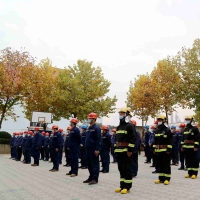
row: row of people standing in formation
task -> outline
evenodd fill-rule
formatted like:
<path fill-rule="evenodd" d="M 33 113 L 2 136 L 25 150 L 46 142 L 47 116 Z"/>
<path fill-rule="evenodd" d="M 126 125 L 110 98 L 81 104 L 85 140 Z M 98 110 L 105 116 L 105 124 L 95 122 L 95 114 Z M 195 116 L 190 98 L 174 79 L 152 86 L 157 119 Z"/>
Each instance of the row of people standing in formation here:
<path fill-rule="evenodd" d="M 170 165 L 178 166 L 180 161 L 180 168 L 177 170 L 184 170 L 189 172 L 186 174 L 185 178 L 189 178 L 196 179 L 198 174 L 198 170 L 200 161 L 200 148 L 199 144 L 200 140 L 200 134 L 198 129 L 198 125 L 193 126 L 194 119 L 193 116 L 185 116 L 185 123 L 181 123 L 177 129 L 174 125 L 169 128 L 164 125 L 167 119 L 163 116 L 160 116 L 153 126 L 151 126 L 151 131 L 149 131 L 149 126 L 145 126 L 143 145 L 144 145 L 146 159 L 145 163 L 151 163 L 152 159 L 152 166 L 149 167 L 155 167 L 155 171 L 151 173 L 159 173 L 159 179 L 154 182 L 157 183 L 163 183 L 163 182 L 167 185 L 169 184 L 171 176 L 171 169 Z"/>
<path fill-rule="evenodd" d="M 48 171 L 57 172 L 59 168 L 60 159 L 63 145 L 65 146 L 67 165 L 70 165 L 71 169 L 66 175 L 72 177 L 76 177 L 78 174 L 78 159 L 81 148 L 81 157 L 84 158 L 81 164 L 83 168 L 88 168 L 89 178 L 82 183 L 87 183 L 90 185 L 98 183 L 100 169 L 99 160 L 99 155 L 101 155 L 102 165 L 102 172 L 107 173 L 109 172 L 109 152 L 111 146 L 111 154 L 113 151 L 113 161 L 117 162 L 120 175 L 120 187 L 115 189 L 115 192 L 119 192 L 122 194 L 127 194 L 130 190 L 132 186 L 132 178 L 137 175 L 138 165 L 137 159 L 140 146 L 140 134 L 135 130 L 136 121 L 130 120 L 131 116 L 129 108 L 122 108 L 119 112 L 119 117 L 120 123 L 116 130 L 113 130 L 113 134 L 112 139 L 108 133 L 108 126 L 102 126 L 101 130 L 96 124 L 97 114 L 91 112 L 88 116 L 88 124 L 91 124 L 88 128 L 83 124 L 81 132 L 76 126 L 79 121 L 75 118 L 70 119 L 70 127 L 67 128 L 69 132 L 64 143 L 59 128 L 55 124 L 52 128 L 51 138 L 48 146 L 50 149 L 51 159 L 53 163 L 53 168 Z M 155 183 L 163 183 L 167 186 L 170 182 L 171 176 L 171 169 L 170 162 L 172 158 L 173 144 L 174 135 L 172 130 L 166 126 L 166 118 L 163 116 L 157 116 L 157 124 L 154 129 L 154 138 L 149 145 L 152 149 L 152 153 L 155 157 L 155 164 L 158 168 L 159 176 Z M 196 179 L 198 172 L 198 159 L 197 154 L 199 146 L 199 132 L 197 128 L 192 125 L 194 117 L 188 116 L 185 118 L 186 122 L 186 126 L 180 125 L 182 136 L 180 149 L 185 157 L 188 173 L 184 178 L 189 178 Z M 27 132 L 27 139 L 24 145 L 24 163 L 30 163 L 30 155 L 32 155 L 34 159 L 32 166 L 39 166 L 40 151 L 42 146 L 42 136 L 39 132 L 39 128 L 37 126 L 35 129 L 34 137 L 31 138 L 32 132 Z M 21 148 L 23 153 L 23 148 L 20 142 L 16 147 L 16 143 L 14 140 L 14 146 L 11 145 L 12 155 L 18 156 L 14 159 L 20 160 Z M 149 163 L 148 159 L 145 163 Z M 19 138 L 17 142 L 21 141 Z M 145 153 L 147 153 L 145 147 Z"/>
<path fill-rule="evenodd" d="M 108 126 L 103 126 L 100 128 L 96 125 L 97 113 L 90 113 L 88 116 L 88 123 L 91 126 L 82 125 L 81 132 L 76 126 L 79 121 L 75 118 L 70 119 L 70 125 L 67 129 L 67 133 L 65 141 L 63 140 L 62 129 L 59 129 L 57 125 L 53 125 L 51 133 L 40 133 L 39 127 L 35 127 L 34 131 L 24 131 L 24 138 L 22 132 L 15 132 L 11 142 L 11 157 L 13 160 L 20 161 L 23 153 L 25 159 L 21 162 L 25 164 L 30 164 L 33 166 L 39 166 L 39 160 L 48 161 L 50 158 L 53 163 L 53 168 L 48 171 L 55 172 L 59 171 L 59 166 L 62 162 L 62 153 L 63 145 L 65 150 L 66 166 L 72 167 L 67 174 L 71 177 L 76 177 L 78 174 L 78 160 L 79 154 L 81 159 L 81 168 L 84 169 L 88 168 L 89 176 L 87 180 L 82 182 L 90 185 L 98 183 L 99 172 L 107 173 L 109 172 L 110 154 L 111 153 L 113 157 L 113 163 L 118 163 L 118 167 L 120 171 L 125 169 L 122 165 L 127 165 L 123 160 L 118 161 L 117 157 L 121 156 L 116 148 L 120 148 L 120 142 L 117 141 L 117 129 L 112 129 L 112 135 L 110 135 Z M 131 126 L 132 130 L 130 131 L 131 137 L 129 137 L 132 141 L 130 149 L 135 155 L 130 157 L 129 166 L 127 170 L 130 181 L 133 177 L 137 175 L 138 167 L 138 154 L 140 143 L 140 135 L 138 131 L 136 135 L 135 128 L 136 122 L 132 121 L 135 125 Z M 102 169 L 100 171 L 99 158 L 100 157 L 102 165 Z M 31 157 L 33 157 L 34 163 L 31 164 Z M 132 184 L 127 183 L 130 190 Z M 130 126 L 131 123 L 124 122 Z M 123 140 L 127 140 L 125 136 Z M 122 172 L 126 175 L 126 171 Z M 120 178 L 120 184 L 122 182 Z M 122 193 L 126 193 L 126 191 Z"/>

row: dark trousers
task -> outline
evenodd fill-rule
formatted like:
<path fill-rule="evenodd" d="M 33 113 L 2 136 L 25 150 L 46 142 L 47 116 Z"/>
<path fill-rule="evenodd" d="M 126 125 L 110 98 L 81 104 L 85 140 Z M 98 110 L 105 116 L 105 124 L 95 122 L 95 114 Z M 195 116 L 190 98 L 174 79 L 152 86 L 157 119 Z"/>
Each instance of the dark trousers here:
<path fill-rule="evenodd" d="M 24 152 L 24 159 L 26 163 L 31 163 L 31 150 L 29 149 L 25 149 Z"/>
<path fill-rule="evenodd" d="M 18 151 L 16 146 L 13 147 L 14 158 L 17 159 L 18 159 Z"/>
<path fill-rule="evenodd" d="M 132 176 L 137 176 L 138 170 L 138 152 L 134 152 L 132 158 L 133 158 L 132 169 Z"/>
<path fill-rule="evenodd" d="M 118 165 L 118 169 L 120 173 L 120 187 L 121 189 L 125 189 L 130 190 L 130 189 L 132 186 L 132 170 L 133 162 L 133 158 L 132 156 L 128 157 L 127 154 L 127 152 L 122 152 L 124 153 L 118 153 L 116 154 L 117 158 Z"/>
<path fill-rule="evenodd" d="M 78 163 L 79 153 L 79 149 L 70 149 L 70 153 L 71 163 L 71 169 L 69 173 L 74 174 L 78 174 Z"/>
<path fill-rule="evenodd" d="M 59 151 L 59 163 L 62 164 L 62 160 L 63 152 L 63 145 Z"/>
<path fill-rule="evenodd" d="M 180 153 L 180 160 L 181 166 L 180 166 L 183 170 L 184 168 L 184 162 L 185 158 L 184 153 L 183 151 L 178 152 Z"/>
<path fill-rule="evenodd" d="M 187 165 L 188 173 L 190 176 L 195 175 L 197 176 L 198 175 L 198 171 L 199 163 L 198 158 L 197 156 L 198 152 L 195 152 L 193 148 L 191 149 L 184 149 L 184 153 L 187 161 Z"/>
<path fill-rule="evenodd" d="M 12 147 L 10 148 L 11 152 L 11 158 L 12 158 L 16 157 L 14 155 L 14 147 Z"/>
<path fill-rule="evenodd" d="M 159 167 L 159 180 L 163 182 L 166 180 L 170 181 L 171 177 L 171 168 L 170 163 L 171 159 L 171 155 L 166 153 L 167 152 L 163 152 L 161 153 L 160 153 L 156 155 L 156 159 L 158 163 Z"/>
<path fill-rule="evenodd" d="M 109 149 L 104 149 L 100 151 L 101 160 L 102 164 L 102 168 L 104 168 L 101 170 L 109 172 L 110 158 L 109 151 L 110 153 Z"/>
<path fill-rule="evenodd" d="M 178 155 L 178 147 L 177 146 L 173 146 L 172 149 L 172 163 L 174 164 L 178 164 L 179 160 Z"/>
<path fill-rule="evenodd" d="M 86 151 L 85 147 L 81 147 L 80 153 L 81 155 L 81 166 L 83 167 L 87 167 L 88 166 L 87 163 L 87 158 Z"/>
<path fill-rule="evenodd" d="M 154 152 L 154 148 L 152 147 L 150 147 L 151 156 L 152 160 L 152 166 L 156 166 L 156 157 L 154 153 L 152 152 Z"/>
<path fill-rule="evenodd" d="M 41 147 L 40 149 L 41 159 L 44 160 L 44 147 Z"/>
<path fill-rule="evenodd" d="M 16 159 L 21 160 L 22 154 L 22 147 L 17 147 L 18 157 L 18 158 Z"/>
<path fill-rule="evenodd" d="M 44 148 L 45 152 L 46 159 L 48 162 L 50 155 L 50 146 L 49 148 L 48 146 Z"/>
<path fill-rule="evenodd" d="M 97 182 L 98 182 L 99 174 L 100 165 L 99 162 L 99 155 L 97 156 L 94 154 L 95 150 L 91 149 L 86 149 L 87 156 L 88 168 L 89 174 L 89 178 L 88 178 L 90 181 L 95 180 Z"/>
<path fill-rule="evenodd" d="M 70 151 L 71 150 L 68 150 L 65 146 L 65 153 L 66 161 L 66 165 L 71 165 Z"/>
<path fill-rule="evenodd" d="M 33 153 L 34 163 L 35 164 L 39 165 L 40 151 L 40 149 L 33 149 Z"/>
<path fill-rule="evenodd" d="M 151 150 L 148 144 L 145 148 L 146 161 L 149 162 L 151 162 Z"/>
<path fill-rule="evenodd" d="M 116 154 L 114 152 L 114 144 L 112 144 L 111 149 L 111 153 L 113 157 L 113 162 L 117 162 L 116 158 Z"/>
<path fill-rule="evenodd" d="M 52 159 L 51 157 L 53 164 L 53 169 L 59 170 L 59 150 L 57 153 L 53 148 L 52 153 Z"/>

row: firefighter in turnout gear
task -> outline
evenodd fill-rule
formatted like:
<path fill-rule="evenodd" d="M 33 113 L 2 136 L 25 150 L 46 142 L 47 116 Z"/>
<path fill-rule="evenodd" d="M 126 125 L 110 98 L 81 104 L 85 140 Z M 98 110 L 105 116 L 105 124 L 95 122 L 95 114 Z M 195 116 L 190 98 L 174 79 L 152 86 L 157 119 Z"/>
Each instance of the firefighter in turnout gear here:
<path fill-rule="evenodd" d="M 131 115 L 130 114 L 130 109 L 128 108 L 124 108 L 120 109 L 119 114 L 120 123 L 116 131 L 116 138 L 115 151 L 117 159 L 118 165 L 118 169 L 120 173 L 120 187 L 116 188 L 115 192 L 121 192 L 121 194 L 127 194 L 132 186 L 132 166 L 133 158 L 132 158 L 136 140 L 136 133 L 135 126 L 131 123 L 130 122 Z"/>
<path fill-rule="evenodd" d="M 181 151 L 184 151 L 184 154 L 186 158 L 187 164 L 188 173 L 185 177 L 185 178 L 189 178 L 196 179 L 198 174 L 198 168 L 199 166 L 197 154 L 199 145 L 199 132 L 197 128 L 191 124 L 193 121 L 193 116 L 186 116 L 185 119 L 186 126 L 183 132 L 183 135 L 181 143 Z"/>
<path fill-rule="evenodd" d="M 165 116 L 158 116 L 157 119 L 158 123 L 158 127 L 155 133 L 155 140 L 153 145 L 155 156 L 156 154 L 156 159 L 158 163 L 160 169 L 159 173 L 159 177 L 158 180 L 155 181 L 155 184 L 163 183 L 167 186 L 170 182 L 171 174 L 171 167 L 170 165 L 172 148 L 172 139 L 173 141 L 171 130 L 167 127 L 165 125 L 166 120 Z"/>

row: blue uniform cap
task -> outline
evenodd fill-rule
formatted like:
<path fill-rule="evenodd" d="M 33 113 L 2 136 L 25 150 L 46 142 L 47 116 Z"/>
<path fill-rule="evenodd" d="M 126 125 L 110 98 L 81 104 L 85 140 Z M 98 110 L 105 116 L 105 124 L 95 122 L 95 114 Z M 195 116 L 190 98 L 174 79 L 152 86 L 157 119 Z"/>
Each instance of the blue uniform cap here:
<path fill-rule="evenodd" d="M 82 125 L 81 128 L 83 129 L 87 129 L 87 125 Z"/>
<path fill-rule="evenodd" d="M 176 128 L 176 127 L 172 125 L 171 128 L 172 129 Z"/>
<path fill-rule="evenodd" d="M 147 125 L 143 128 L 148 129 L 149 129 L 149 126 Z"/>

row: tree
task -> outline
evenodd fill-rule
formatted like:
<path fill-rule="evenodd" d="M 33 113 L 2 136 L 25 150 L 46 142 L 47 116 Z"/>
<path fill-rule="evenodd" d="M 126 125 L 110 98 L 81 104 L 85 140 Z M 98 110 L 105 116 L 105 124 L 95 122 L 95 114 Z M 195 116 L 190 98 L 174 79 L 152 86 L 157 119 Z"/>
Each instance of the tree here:
<path fill-rule="evenodd" d="M 151 73 L 150 75 L 152 82 L 153 87 L 156 92 L 154 98 L 156 101 L 156 105 L 161 112 L 165 112 L 166 114 L 167 122 L 168 120 L 168 114 L 170 114 L 175 110 L 176 106 L 180 101 L 181 103 L 180 93 L 179 89 L 181 84 L 181 80 L 178 72 L 175 67 L 168 59 L 165 59 L 158 62 L 157 65 Z"/>
<path fill-rule="evenodd" d="M 57 79 L 57 76 L 59 69 L 56 68 L 52 66 L 52 62 L 47 58 L 40 61 L 40 63 L 32 69 L 31 76 L 31 78 L 28 77 L 27 81 L 26 94 L 24 98 L 24 102 L 23 106 L 25 111 L 24 112 L 27 119 L 31 120 L 31 115 L 33 111 L 40 112 L 50 112 L 54 114 L 54 119 L 58 119 L 56 113 L 54 113 L 54 107 L 57 102 L 59 98 L 59 93 L 58 88 L 56 83 Z"/>
<path fill-rule="evenodd" d="M 156 113 L 156 109 L 157 109 L 155 100 L 156 100 L 155 96 L 156 92 L 152 84 L 152 81 L 149 75 L 147 74 L 145 75 L 139 75 L 134 81 L 134 83 L 131 82 L 129 88 L 129 90 L 127 94 L 127 100 L 126 102 L 128 107 L 129 107 L 133 110 L 133 114 L 139 117 L 143 121 L 147 122 L 148 120 L 148 116 L 150 116 L 154 117 Z"/>
<path fill-rule="evenodd" d="M 58 115 L 62 117 L 67 118 L 72 117 L 70 116 L 76 117 L 80 120 L 84 120 L 90 112 L 96 112 L 100 117 L 105 116 L 109 113 L 113 113 L 115 110 L 115 103 L 117 100 L 114 95 L 114 98 L 106 97 L 105 96 L 109 91 L 110 82 L 104 78 L 102 71 L 100 67 L 92 67 L 92 63 L 85 60 L 78 60 L 76 65 L 72 67 L 70 66 L 64 69 L 59 71 L 57 79 L 58 81 L 58 85 L 60 93 L 60 98 L 55 111 L 56 111 Z"/>
<path fill-rule="evenodd" d="M 7 120 L 8 117 L 10 117 L 16 121 L 17 117 L 15 112 L 14 111 L 14 105 L 21 104 L 21 102 L 23 98 L 24 90 L 26 89 L 26 85 L 23 79 L 24 74 L 24 70 L 30 69 L 28 70 L 30 73 L 30 70 L 34 64 L 34 58 L 27 52 L 21 49 L 20 51 L 14 50 L 10 49 L 12 48 L 7 48 L 0 51 L 0 128 L 1 130 L 3 120 Z"/>
<path fill-rule="evenodd" d="M 177 69 L 180 75 L 182 82 L 180 86 L 180 93 L 185 101 L 182 102 L 182 107 L 195 108 L 195 107 L 200 110 L 200 59 L 200 39 L 196 39 L 193 44 L 191 49 L 189 48 L 183 47 L 182 50 L 177 53 L 177 55 L 172 58 L 173 65 L 176 66 Z"/>

